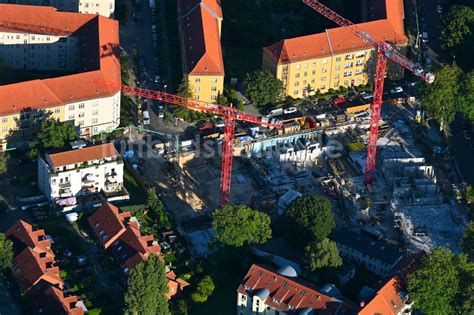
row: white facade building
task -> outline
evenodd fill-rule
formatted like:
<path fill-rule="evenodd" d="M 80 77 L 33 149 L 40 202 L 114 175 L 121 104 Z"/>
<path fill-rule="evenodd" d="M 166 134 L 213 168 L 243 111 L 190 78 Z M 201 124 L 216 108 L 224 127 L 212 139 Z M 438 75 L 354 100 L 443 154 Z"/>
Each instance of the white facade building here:
<path fill-rule="evenodd" d="M 120 192 L 123 188 L 123 161 L 113 145 L 110 143 L 101 145 L 62 152 L 54 154 L 47 154 L 42 158 L 38 158 L 38 180 L 39 188 L 50 201 L 56 201 L 60 199 L 89 195 L 101 192 L 109 193 Z"/>
<path fill-rule="evenodd" d="M 83 13 L 88 14 L 98 14 L 107 17 L 112 17 L 114 13 L 115 9 L 115 0 L 0 0 L 0 3 L 17 4 L 29 5 L 44 6 L 51 6 L 56 8 L 62 11 Z"/>

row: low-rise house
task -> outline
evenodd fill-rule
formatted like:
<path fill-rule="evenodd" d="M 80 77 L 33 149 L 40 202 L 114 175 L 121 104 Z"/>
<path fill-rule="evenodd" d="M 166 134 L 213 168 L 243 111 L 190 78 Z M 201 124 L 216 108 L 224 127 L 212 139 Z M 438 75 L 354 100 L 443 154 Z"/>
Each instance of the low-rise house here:
<path fill-rule="evenodd" d="M 175 271 L 169 271 L 166 273 L 166 277 L 168 281 L 168 288 L 169 290 L 168 295 L 168 299 L 171 299 L 176 296 L 182 293 L 183 289 L 191 284 L 182 279 L 177 277 L 177 275 L 173 272 Z"/>
<path fill-rule="evenodd" d="M 392 274 L 396 265 L 402 260 L 404 254 L 395 247 L 373 239 L 367 236 L 362 235 L 346 229 L 338 229 L 333 231 L 330 238 L 335 241 L 341 257 L 351 260 L 357 263 L 363 263 L 371 271 L 378 275 L 385 276 Z"/>
<path fill-rule="evenodd" d="M 55 264 L 55 256 L 51 248 L 51 241 L 47 239 L 44 230 L 34 228 L 27 222 L 20 220 L 7 230 L 5 236 L 14 243 L 14 257 L 11 268 L 12 273 L 22 292 L 26 293 L 32 298 L 38 313 L 47 314 L 61 314 L 82 315 L 87 309 L 83 303 L 77 296 L 65 296 L 62 290 L 64 283 L 60 276 L 60 270 Z"/>
<path fill-rule="evenodd" d="M 310 284 L 298 279 L 296 271 L 289 266 L 281 268 L 275 271 L 269 268 L 253 264 L 250 269 L 237 289 L 237 315 L 264 314 L 280 315 L 287 314 L 352 314 L 353 310 L 352 306 L 341 299 L 329 296 L 323 293 Z"/>
<path fill-rule="evenodd" d="M 413 303 L 408 300 L 407 292 L 402 290 L 397 278 L 393 277 L 381 288 L 371 300 L 367 301 L 360 301 L 361 310 L 357 313 L 360 315 L 371 315 L 375 314 L 392 315 L 410 315 Z"/>
<path fill-rule="evenodd" d="M 52 154 L 48 154 L 38 159 L 38 180 L 39 188 L 50 201 L 54 201 L 57 205 L 68 204 L 66 201 L 79 196 L 85 196 L 95 194 L 102 192 L 106 194 L 117 193 L 123 191 L 123 161 L 119 154 L 112 143 L 109 143 L 100 145 L 76 149 Z"/>
<path fill-rule="evenodd" d="M 119 208 L 109 203 L 105 203 L 101 208 L 88 218 L 89 225 L 101 245 L 105 249 L 111 249 L 119 262 L 122 268 L 123 273 L 127 275 L 131 269 L 132 269 L 139 263 L 146 260 L 150 254 L 159 255 L 161 251 L 160 246 L 153 236 L 149 235 L 141 236 L 139 223 L 136 218 L 131 216 L 130 212 L 120 212 Z"/>

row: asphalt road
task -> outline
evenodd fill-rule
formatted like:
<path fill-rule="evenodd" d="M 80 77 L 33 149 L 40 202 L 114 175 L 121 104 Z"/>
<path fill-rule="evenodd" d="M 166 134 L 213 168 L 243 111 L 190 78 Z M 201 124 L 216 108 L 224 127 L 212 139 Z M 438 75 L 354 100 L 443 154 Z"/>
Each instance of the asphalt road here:
<path fill-rule="evenodd" d="M 461 177 L 463 181 L 468 183 L 474 186 L 474 152 L 471 148 L 471 142 L 474 140 L 468 141 L 463 137 L 462 132 L 460 125 L 460 120 L 458 119 L 446 128 L 445 132 L 448 139 L 448 142 L 453 149 L 455 158 L 459 168 Z"/>

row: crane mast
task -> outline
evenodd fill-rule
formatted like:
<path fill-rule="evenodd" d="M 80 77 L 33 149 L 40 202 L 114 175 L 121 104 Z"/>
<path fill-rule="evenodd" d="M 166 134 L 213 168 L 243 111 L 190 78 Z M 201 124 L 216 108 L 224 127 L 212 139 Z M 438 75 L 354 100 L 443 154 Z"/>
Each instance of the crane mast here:
<path fill-rule="evenodd" d="M 220 182 L 220 207 L 224 206 L 230 202 L 232 167 L 233 148 L 235 139 L 234 134 L 237 121 L 244 121 L 272 128 L 282 128 L 282 122 L 275 119 L 269 120 L 260 118 L 240 111 L 232 107 L 224 106 L 184 97 L 168 93 L 119 84 L 106 81 L 93 81 L 98 84 L 103 84 L 111 88 L 122 91 L 122 93 L 156 100 L 172 104 L 185 107 L 189 109 L 207 112 L 224 117 L 224 137 L 222 145 L 221 179 Z"/>
<path fill-rule="evenodd" d="M 418 64 L 410 60 L 401 54 L 391 45 L 384 41 L 375 41 L 370 34 L 360 29 L 357 25 L 343 17 L 331 9 L 316 0 L 301 0 L 306 4 L 321 14 L 341 27 L 344 27 L 365 42 L 372 45 L 376 50 L 376 65 L 374 83 L 373 101 L 371 106 L 372 114 L 370 124 L 370 129 L 367 152 L 365 176 L 364 184 L 371 185 L 375 179 L 377 144 L 380 121 L 384 82 L 385 75 L 387 67 L 387 59 L 389 59 L 413 73 L 428 83 L 434 82 L 435 76 L 431 73 L 427 72 Z"/>

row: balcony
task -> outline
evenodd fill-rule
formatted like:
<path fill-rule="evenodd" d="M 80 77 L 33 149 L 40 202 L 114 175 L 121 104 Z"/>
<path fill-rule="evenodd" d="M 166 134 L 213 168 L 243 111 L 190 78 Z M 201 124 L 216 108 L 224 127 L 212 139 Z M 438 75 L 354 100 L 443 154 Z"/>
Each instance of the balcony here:
<path fill-rule="evenodd" d="M 71 187 L 71 183 L 69 182 L 65 182 L 63 183 L 59 183 L 59 187 L 62 188 L 69 188 Z"/>

